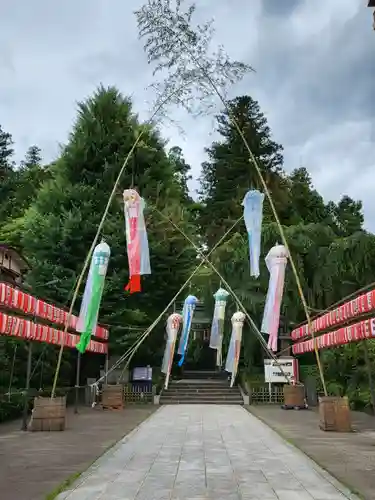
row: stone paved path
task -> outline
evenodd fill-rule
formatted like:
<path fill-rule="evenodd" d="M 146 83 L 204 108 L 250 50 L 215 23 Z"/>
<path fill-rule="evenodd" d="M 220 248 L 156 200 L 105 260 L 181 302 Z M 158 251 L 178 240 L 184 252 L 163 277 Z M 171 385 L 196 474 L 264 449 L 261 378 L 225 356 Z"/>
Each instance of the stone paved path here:
<path fill-rule="evenodd" d="M 205 499 L 226 500 L 342 500 L 346 498 L 356 498 L 308 458 L 243 408 L 234 406 L 219 406 L 178 405 L 163 407 L 135 431 L 121 441 L 82 476 L 73 489 L 59 496 L 58 499 L 77 500 L 201 500 Z"/>
<path fill-rule="evenodd" d="M 67 429 L 63 432 L 20 432 L 21 422 L 17 421 L 0 425 L 0 500 L 44 500 L 46 496 L 54 491 L 66 480 L 73 475 L 85 471 L 95 460 L 152 414 L 155 410 L 155 405 L 129 405 L 122 411 L 104 411 L 98 408 L 79 408 L 79 415 L 74 414 L 70 406 L 67 410 Z"/>

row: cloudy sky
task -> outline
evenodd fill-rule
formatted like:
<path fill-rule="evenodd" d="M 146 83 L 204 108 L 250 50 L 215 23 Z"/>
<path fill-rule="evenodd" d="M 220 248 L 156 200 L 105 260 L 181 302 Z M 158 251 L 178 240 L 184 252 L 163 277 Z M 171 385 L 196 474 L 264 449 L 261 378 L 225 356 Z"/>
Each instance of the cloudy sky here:
<path fill-rule="evenodd" d="M 248 76 L 234 92 L 247 93 L 258 100 L 269 121 L 275 140 L 284 145 L 286 171 L 302 165 L 311 172 L 315 185 L 326 198 L 337 200 L 343 193 L 363 200 L 367 227 L 375 231 L 375 88 L 375 34 L 372 30 L 372 11 L 366 7 L 368 0 L 198 0 L 197 21 L 215 18 L 216 39 L 223 44 L 230 55 L 252 65 L 257 73 Z M 139 41 L 133 11 L 143 2 L 139 0 L 67 0 L 63 2 L 40 0 L 19 3 L 0 0 L 0 125 L 14 136 L 17 158 L 21 159 L 28 145 L 39 144 L 47 162 L 58 154 L 59 144 L 65 141 L 74 119 L 76 102 L 85 98 L 100 84 L 117 86 L 122 92 L 133 96 L 136 111 L 145 119 L 148 114 L 148 103 L 153 97 L 145 89 L 152 81 L 152 75 Z M 212 141 L 212 120 L 201 118 L 195 122 L 180 113 L 178 118 L 185 133 L 181 136 L 177 128 L 165 127 L 164 132 L 171 145 L 180 144 L 196 178 L 200 175 L 200 164 L 204 157 L 203 148 Z"/>

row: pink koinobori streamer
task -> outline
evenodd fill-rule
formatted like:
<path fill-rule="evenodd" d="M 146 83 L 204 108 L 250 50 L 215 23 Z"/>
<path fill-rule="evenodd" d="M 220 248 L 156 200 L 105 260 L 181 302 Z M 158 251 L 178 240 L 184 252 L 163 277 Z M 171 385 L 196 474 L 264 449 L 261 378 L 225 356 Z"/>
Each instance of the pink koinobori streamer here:
<path fill-rule="evenodd" d="M 126 189 L 123 193 L 125 222 L 128 260 L 129 266 L 129 281 L 124 290 L 134 293 L 141 291 L 141 275 L 151 275 L 149 248 L 144 216 L 145 202 L 135 189 Z"/>
<path fill-rule="evenodd" d="M 278 335 L 281 305 L 283 293 L 285 277 L 285 271 L 287 263 L 288 253 L 286 248 L 282 245 L 276 245 L 271 248 L 265 259 L 266 264 L 270 274 L 269 283 L 263 318 L 261 329 L 260 331 L 269 335 L 268 348 L 274 352 L 278 351 Z"/>
<path fill-rule="evenodd" d="M 167 336 L 167 341 L 164 354 L 161 371 L 166 375 L 165 380 L 165 389 L 169 388 L 168 387 L 169 379 L 175 351 L 175 346 L 177 337 L 180 327 L 182 323 L 182 316 L 177 313 L 173 313 L 168 317 L 167 322 L 166 330 Z"/>

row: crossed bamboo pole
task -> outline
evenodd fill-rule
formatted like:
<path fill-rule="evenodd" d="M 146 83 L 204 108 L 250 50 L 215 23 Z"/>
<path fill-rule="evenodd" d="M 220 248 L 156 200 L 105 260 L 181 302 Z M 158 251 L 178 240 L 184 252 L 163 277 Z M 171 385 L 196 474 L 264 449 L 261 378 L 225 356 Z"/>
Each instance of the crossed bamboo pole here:
<path fill-rule="evenodd" d="M 97 243 L 105 221 L 122 176 L 126 168 L 140 141 L 146 132 L 146 127 L 144 126 L 136 138 L 124 161 L 114 184 L 106 206 L 96 232 L 95 236 L 85 260 L 84 265 L 77 281 L 70 306 L 66 323 L 65 325 L 63 339 L 66 337 L 67 332 L 75 303 L 86 271 L 88 267 L 94 250 Z M 174 94 L 178 93 L 182 88 L 191 82 L 185 82 L 177 89 L 167 95 L 166 97 L 162 98 L 155 108 L 149 119 L 147 120 L 146 124 L 151 124 L 157 115 L 170 100 Z M 60 347 L 60 348 L 53 384 L 51 394 L 51 399 L 54 398 L 63 355 L 64 345 L 63 340 Z"/>
<path fill-rule="evenodd" d="M 202 73 L 225 108 L 243 143 L 249 155 L 249 162 L 253 164 L 255 168 L 262 186 L 269 202 L 279 230 L 282 241 L 288 252 L 290 262 L 307 321 L 314 343 L 314 349 L 320 376 L 325 396 L 328 395 L 324 376 L 316 340 L 312 327 L 309 310 L 295 263 L 293 258 L 283 229 L 270 193 L 261 171 L 260 167 L 245 137 L 238 122 L 228 104 L 210 75 L 204 67 L 192 52 L 190 48 L 184 40 L 180 40 L 196 66 Z M 122 166 L 115 182 L 94 239 L 88 253 L 75 290 L 69 311 L 67 322 L 64 331 L 64 337 L 67 332 L 68 326 L 75 302 L 77 298 L 79 289 L 82 283 L 84 275 L 88 267 L 90 260 L 106 218 L 111 204 L 116 192 L 119 182 L 128 163 L 145 131 L 144 128 L 137 137 Z M 150 124 L 159 111 L 170 101 L 173 96 L 179 92 L 187 83 L 184 84 L 169 94 L 158 105 L 148 122 Z M 61 363 L 64 346 L 61 344 L 51 395 L 51 399 L 54 397 Z M 167 25 L 163 27 L 168 31 L 173 32 Z"/>

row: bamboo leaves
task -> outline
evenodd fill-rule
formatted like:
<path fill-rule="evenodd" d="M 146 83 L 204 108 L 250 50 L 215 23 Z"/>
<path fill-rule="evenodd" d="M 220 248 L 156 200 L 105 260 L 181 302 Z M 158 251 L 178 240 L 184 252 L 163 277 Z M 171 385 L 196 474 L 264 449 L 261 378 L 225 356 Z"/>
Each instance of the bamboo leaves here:
<path fill-rule="evenodd" d="M 213 83 L 225 97 L 230 86 L 240 81 L 252 68 L 248 65 L 238 61 L 232 61 L 221 45 L 212 49 L 214 29 L 212 20 L 199 24 L 193 25 L 193 16 L 195 12 L 195 5 L 191 4 L 184 9 L 182 0 L 176 0 L 173 6 L 170 0 L 149 0 L 146 4 L 135 12 L 138 26 L 139 36 L 144 42 L 144 48 L 150 65 L 154 66 L 154 74 L 165 73 L 164 79 L 153 84 L 159 100 L 163 95 L 173 93 L 169 104 L 181 105 L 191 114 L 198 115 L 212 111 L 215 107 Z"/>

